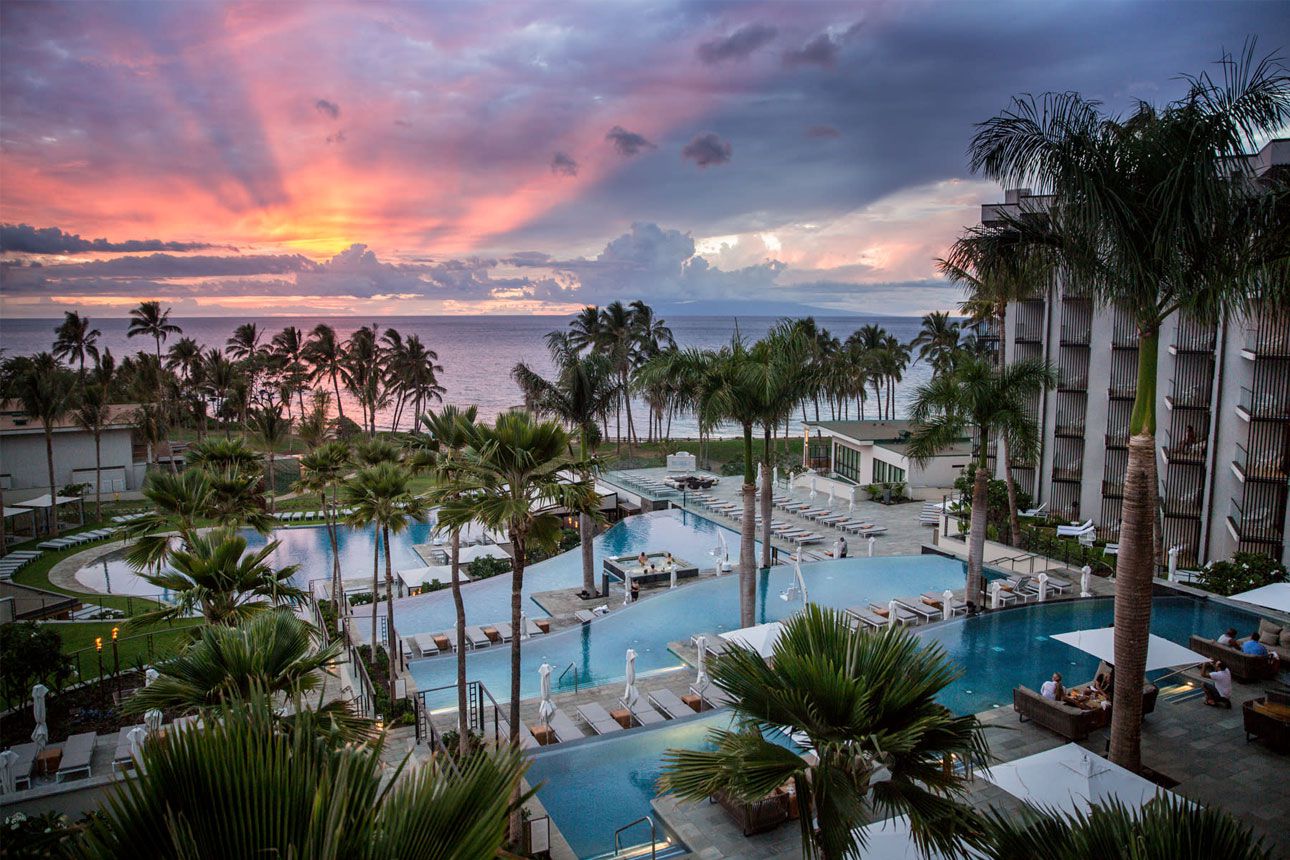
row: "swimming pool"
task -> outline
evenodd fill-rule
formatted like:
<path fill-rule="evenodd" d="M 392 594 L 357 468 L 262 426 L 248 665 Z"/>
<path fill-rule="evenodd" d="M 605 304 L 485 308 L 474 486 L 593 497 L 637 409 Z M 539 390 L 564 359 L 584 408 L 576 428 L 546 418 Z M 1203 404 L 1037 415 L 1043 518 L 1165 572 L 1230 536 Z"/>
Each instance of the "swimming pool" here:
<path fill-rule="evenodd" d="M 553 665 L 557 679 L 572 664 L 580 686 L 603 684 L 623 678 L 625 653 L 629 647 L 637 651 L 636 672 L 641 675 L 676 669 L 685 663 L 668 648 L 669 642 L 686 641 L 695 633 L 727 631 L 740 628 L 737 574 L 709 578 L 654 596 L 583 625 L 526 640 L 522 651 L 521 690 L 524 697 L 539 695 L 538 667 L 544 662 Z M 966 576 L 963 562 L 935 555 L 845 559 L 801 566 L 811 602 L 842 609 L 871 601 L 884 604 L 892 598 L 961 587 Z M 780 566 L 758 573 L 756 616 L 758 623 L 783 619 L 802 609 L 802 600 L 781 601 L 780 596 L 795 580 L 791 566 Z M 510 648 L 496 646 L 467 653 L 467 672 L 471 680 L 479 680 L 497 695 L 509 691 Z M 455 656 L 447 655 L 412 662 L 409 669 L 420 691 L 455 685 Z M 456 700 L 452 688 L 426 697 L 429 707 L 451 706 Z M 557 682 L 556 689 L 574 689 L 574 672 L 570 672 Z"/>
<path fill-rule="evenodd" d="M 716 545 L 718 531 L 725 535 L 731 558 L 737 560 L 740 542 L 738 534 L 702 517 L 677 509 L 638 515 L 624 519 L 593 539 L 594 567 L 599 583 L 603 558 L 637 554 L 642 551 L 668 551 L 697 563 L 700 568 L 710 568 L 715 561 L 710 552 Z M 397 600 L 395 604 L 396 628 L 401 635 L 442 631 L 455 627 L 456 617 L 450 589 Z M 534 593 L 580 586 L 582 581 L 581 552 L 575 549 L 525 568 L 525 610 L 531 618 L 548 615 L 531 597 Z M 462 590 L 468 624 L 488 624 L 510 620 L 511 579 L 503 575 L 466 585 Z"/>
<path fill-rule="evenodd" d="M 643 815 L 650 814 L 663 751 L 670 748 L 704 749 L 707 730 L 728 725 L 729 711 L 718 711 L 650 728 L 545 748 L 533 755 L 527 777 L 532 785 L 545 780 L 538 796 L 578 857 L 592 857 L 612 850 L 614 830 Z M 1011 701 L 1011 689 L 1021 683 L 1035 688 L 1053 671 L 1060 671 L 1074 682 L 1088 679 L 1096 669 L 1098 660 L 1051 638 L 1051 634 L 1108 624 L 1112 621 L 1113 601 L 1109 599 L 1063 601 L 1012 609 L 916 631 L 923 640 L 938 642 L 966 673 L 944 690 L 939 700 L 958 714 L 977 713 Z M 1251 627 L 1256 616 L 1214 602 L 1182 597 L 1160 597 L 1153 599 L 1152 632 L 1184 645 L 1192 632 L 1213 633 L 1234 625 L 1240 630 Z M 629 832 L 637 843 L 645 836 L 645 826 Z"/>

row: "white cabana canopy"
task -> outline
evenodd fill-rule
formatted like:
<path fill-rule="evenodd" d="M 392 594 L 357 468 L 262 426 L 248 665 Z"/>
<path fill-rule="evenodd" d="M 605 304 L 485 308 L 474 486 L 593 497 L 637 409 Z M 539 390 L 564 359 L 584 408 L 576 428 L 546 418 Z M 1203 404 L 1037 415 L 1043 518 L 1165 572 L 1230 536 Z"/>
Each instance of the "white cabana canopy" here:
<path fill-rule="evenodd" d="M 21 515 L 27 515 L 34 516 L 34 510 L 24 507 L 19 507 L 3 506 L 3 515 L 5 518 L 9 518 Z"/>
<path fill-rule="evenodd" d="M 1133 811 L 1158 796 L 1169 796 L 1171 792 L 1073 743 L 1066 745 L 1010 762 L 991 767 L 980 774 L 985 779 L 1033 806 L 1068 814 L 1080 811 L 1087 813 L 1092 805 L 1117 800 Z"/>
<path fill-rule="evenodd" d="M 1290 612 L 1290 582 L 1276 583 L 1233 595 L 1231 599 L 1282 612 Z"/>
<path fill-rule="evenodd" d="M 865 860 L 946 860 L 947 856 L 938 852 L 927 855 L 920 854 L 913 841 L 908 818 L 902 815 L 874 823 L 859 829 L 858 835 L 862 835 L 866 846 L 861 852 Z M 982 858 L 986 856 L 967 846 L 967 856 L 971 858 Z"/>
<path fill-rule="evenodd" d="M 1205 662 L 1207 658 L 1196 652 L 1153 634 L 1149 636 L 1146 671 L 1192 665 Z M 1114 627 L 1104 627 L 1058 634 L 1051 637 L 1099 658 L 1114 666 Z"/>
<path fill-rule="evenodd" d="M 78 503 L 83 500 L 79 497 L 71 497 L 57 496 L 52 502 L 49 493 L 35 498 L 21 502 L 15 503 L 19 508 L 49 508 L 55 505 L 60 505 L 72 503 Z M 10 509 L 6 507 L 6 516 Z"/>
<path fill-rule="evenodd" d="M 775 645 L 783 631 L 783 624 L 779 622 L 771 622 L 720 634 L 721 638 L 733 643 L 745 646 L 754 650 L 765 659 L 772 656 Z"/>

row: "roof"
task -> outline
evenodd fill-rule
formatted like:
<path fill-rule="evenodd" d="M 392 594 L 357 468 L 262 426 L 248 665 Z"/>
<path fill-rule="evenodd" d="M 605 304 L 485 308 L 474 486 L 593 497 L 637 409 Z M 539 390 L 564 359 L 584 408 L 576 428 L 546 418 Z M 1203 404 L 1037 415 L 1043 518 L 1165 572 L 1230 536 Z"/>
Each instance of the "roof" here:
<path fill-rule="evenodd" d="M 916 425 L 912 420 L 866 420 L 864 421 L 845 421 L 805 422 L 807 427 L 850 439 L 857 442 L 879 444 L 884 448 L 902 455 L 906 455 L 909 447 L 908 439 Z M 969 437 L 963 437 L 959 442 L 942 450 L 937 456 L 966 456 L 972 454 L 972 445 Z"/>
<path fill-rule="evenodd" d="M 936 457 L 952 457 L 971 456 L 973 452 L 973 444 L 969 441 L 962 441 L 941 449 L 937 452 Z M 875 443 L 885 449 L 906 456 L 910 447 L 910 442 L 883 442 Z"/>
<path fill-rule="evenodd" d="M 18 434 L 43 432 L 43 426 L 39 420 L 31 418 L 24 413 L 19 403 L 12 400 L 0 402 L 0 433 Z M 108 415 L 105 427 L 112 428 L 127 428 L 136 425 L 135 415 L 140 405 L 133 403 L 111 404 L 107 407 Z M 53 425 L 55 431 L 66 430 L 84 431 L 70 412 Z"/>

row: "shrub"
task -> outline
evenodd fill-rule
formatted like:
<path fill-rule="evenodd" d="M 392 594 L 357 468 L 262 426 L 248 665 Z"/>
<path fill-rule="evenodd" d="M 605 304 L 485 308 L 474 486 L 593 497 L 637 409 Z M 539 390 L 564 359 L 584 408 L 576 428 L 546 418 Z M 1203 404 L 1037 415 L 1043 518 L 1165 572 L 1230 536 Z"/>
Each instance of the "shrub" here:
<path fill-rule="evenodd" d="M 481 556 L 468 563 L 465 568 L 467 575 L 474 579 L 481 579 L 488 578 L 510 572 L 513 568 L 510 559 L 487 556 Z"/>
<path fill-rule="evenodd" d="M 429 581 L 424 581 L 421 583 L 420 590 L 421 593 L 428 593 L 444 589 L 448 587 L 445 583 L 436 578 Z"/>
<path fill-rule="evenodd" d="M 386 726 L 409 725 L 415 723 L 415 714 L 411 700 L 406 697 L 392 702 L 386 682 L 389 668 L 387 652 L 383 646 L 377 645 L 375 665 L 372 660 L 370 646 L 365 644 L 358 647 L 358 651 L 373 685 L 376 711 L 382 715 Z"/>
<path fill-rule="evenodd" d="M 994 528 L 997 534 L 1006 535 L 1009 527 L 1010 509 L 1007 494 L 1007 483 L 1001 479 L 990 479 L 987 483 L 987 523 Z M 962 504 L 965 517 L 970 514 L 975 477 L 976 463 L 970 463 L 956 480 L 954 486 L 962 496 Z M 1025 510 L 1031 507 L 1032 498 L 1029 492 L 1018 486 L 1016 490 L 1018 510 Z"/>
<path fill-rule="evenodd" d="M 27 701 L 32 688 L 38 681 L 59 692 L 70 677 L 72 671 L 70 658 L 62 652 L 62 640 L 57 630 L 51 626 L 41 626 L 31 620 L 0 625 L 0 678 L 9 697 L 22 702 Z"/>
<path fill-rule="evenodd" d="M 1236 553 L 1232 559 L 1209 563 L 1200 572 L 1194 584 L 1203 589 L 1221 595 L 1230 595 L 1287 580 L 1287 568 L 1275 559 L 1253 553 Z"/>

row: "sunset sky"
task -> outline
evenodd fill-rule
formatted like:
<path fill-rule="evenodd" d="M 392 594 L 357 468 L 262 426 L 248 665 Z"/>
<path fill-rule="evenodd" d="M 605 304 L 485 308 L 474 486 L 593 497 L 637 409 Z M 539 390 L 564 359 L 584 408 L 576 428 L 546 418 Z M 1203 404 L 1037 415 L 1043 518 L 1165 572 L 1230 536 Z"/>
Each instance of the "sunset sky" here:
<path fill-rule="evenodd" d="M 1000 189 L 969 174 L 964 153 L 975 123 L 997 113 L 1017 92 L 1074 89 L 1124 111 L 1138 98 L 1162 102 L 1181 93 L 1180 72 L 1198 72 L 1254 34 L 1261 53 L 1290 49 L 1290 16 L 1285 3 L 1039 2 L 667 3 L 663 2 L 441 3 L 6 3 L 0 7 L 0 311 L 9 316 L 55 316 L 67 309 L 118 317 L 141 298 L 162 298 L 180 315 L 352 313 L 555 313 L 610 300 L 801 303 L 839 311 L 910 313 L 955 306 L 959 292 L 936 279 L 933 259 Z"/>

